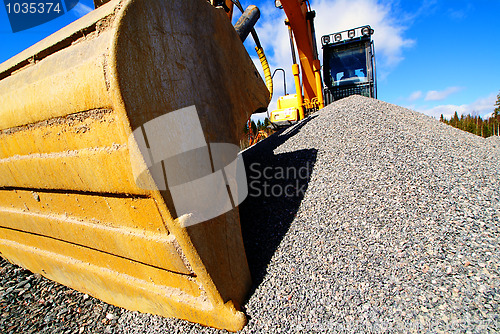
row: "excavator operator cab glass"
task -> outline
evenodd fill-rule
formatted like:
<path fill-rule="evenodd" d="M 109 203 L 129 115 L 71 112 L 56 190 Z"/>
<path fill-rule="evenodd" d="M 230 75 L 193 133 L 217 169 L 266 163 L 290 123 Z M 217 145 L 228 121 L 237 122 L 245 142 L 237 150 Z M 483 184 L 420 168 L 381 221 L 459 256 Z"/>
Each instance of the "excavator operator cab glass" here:
<path fill-rule="evenodd" d="M 322 40 L 323 48 L 323 72 L 325 104 L 328 104 L 335 100 L 355 94 L 376 98 L 376 80 L 373 45 L 371 38 L 373 31 L 369 26 L 365 26 L 329 35 L 323 36 Z"/>
<path fill-rule="evenodd" d="M 325 53 L 329 53 L 327 58 L 329 62 L 328 66 L 330 70 L 330 82 L 326 84 L 328 87 L 347 85 L 359 82 L 367 82 L 368 78 L 367 77 L 366 54 L 365 50 L 356 47 L 345 50 L 331 49 Z"/>

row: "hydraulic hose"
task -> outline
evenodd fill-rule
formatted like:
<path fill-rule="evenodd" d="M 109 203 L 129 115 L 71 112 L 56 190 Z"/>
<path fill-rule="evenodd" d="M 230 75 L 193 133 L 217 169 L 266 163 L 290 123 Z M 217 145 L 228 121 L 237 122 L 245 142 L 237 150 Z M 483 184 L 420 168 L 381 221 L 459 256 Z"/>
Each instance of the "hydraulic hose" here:
<path fill-rule="evenodd" d="M 270 99 L 272 99 L 273 93 L 273 82 L 271 74 L 271 70 L 264 52 L 263 48 L 258 46 L 254 48 L 256 51 L 262 66 L 265 78 L 266 84 L 267 87 L 270 93 Z"/>

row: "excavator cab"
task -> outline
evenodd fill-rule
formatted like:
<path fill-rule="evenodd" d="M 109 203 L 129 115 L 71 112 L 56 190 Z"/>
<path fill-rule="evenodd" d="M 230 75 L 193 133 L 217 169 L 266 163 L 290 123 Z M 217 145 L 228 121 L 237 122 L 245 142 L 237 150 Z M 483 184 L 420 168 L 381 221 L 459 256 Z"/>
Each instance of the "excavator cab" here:
<path fill-rule="evenodd" d="M 324 94 L 325 105 L 345 97 L 356 94 L 375 98 L 377 97 L 376 82 L 376 73 L 374 57 L 374 49 L 371 37 L 374 31 L 370 26 L 365 26 L 343 31 L 328 35 L 322 36 L 323 60 L 323 75 L 325 87 Z"/>

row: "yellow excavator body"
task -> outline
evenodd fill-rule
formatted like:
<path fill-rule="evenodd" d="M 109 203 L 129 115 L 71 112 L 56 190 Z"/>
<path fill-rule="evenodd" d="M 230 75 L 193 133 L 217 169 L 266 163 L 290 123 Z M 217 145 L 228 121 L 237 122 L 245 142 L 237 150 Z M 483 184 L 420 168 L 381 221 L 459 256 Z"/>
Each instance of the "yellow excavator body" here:
<path fill-rule="evenodd" d="M 203 0 L 115 0 L 107 3 L 0 65 L 0 252 L 1 256 L 34 272 L 112 304 L 132 310 L 179 318 L 218 328 L 237 331 L 247 322 L 239 308 L 252 284 L 241 235 L 238 211 L 236 207 L 205 222 L 189 224 L 190 215 L 177 215 L 169 187 L 163 188 L 148 171 L 139 184 L 134 170 L 147 170 L 147 157 L 141 152 L 135 130 L 154 119 L 195 106 L 206 142 L 238 144 L 245 122 L 253 111 L 268 106 L 270 94 L 224 12 Z M 168 128 L 163 130 L 182 140 L 190 135 Z"/>
<path fill-rule="evenodd" d="M 280 96 L 277 101 L 277 109 L 271 112 L 270 117 L 270 121 L 278 125 L 283 124 L 290 124 L 287 122 L 295 122 L 300 120 L 299 115 L 299 110 L 301 106 L 298 101 L 297 94 L 290 94 L 288 95 Z"/>

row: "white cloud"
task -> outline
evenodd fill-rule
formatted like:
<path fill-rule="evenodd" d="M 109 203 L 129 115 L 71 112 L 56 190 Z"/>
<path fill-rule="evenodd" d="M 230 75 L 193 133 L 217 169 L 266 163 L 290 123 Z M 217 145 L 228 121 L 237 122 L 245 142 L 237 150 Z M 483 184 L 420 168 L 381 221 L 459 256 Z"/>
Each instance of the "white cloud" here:
<path fill-rule="evenodd" d="M 446 105 L 441 105 L 430 108 L 417 108 L 416 110 L 427 115 L 432 116 L 438 118 L 442 113 L 446 119 L 452 117 L 456 110 L 459 115 L 464 114 L 475 114 L 485 116 L 492 112 L 496 99 L 496 93 L 492 93 L 485 97 L 478 98 L 477 100 L 469 104 L 455 105 L 450 104 Z"/>
<path fill-rule="evenodd" d="M 449 8 L 447 11 L 447 15 L 451 18 L 457 21 L 459 21 L 467 18 L 467 17 L 472 10 L 474 10 L 474 6 L 473 4 L 469 2 L 464 7 L 464 4 L 460 4 L 458 9 L 456 8 Z"/>
<path fill-rule="evenodd" d="M 266 112 L 262 112 L 264 113 L 258 113 L 252 114 L 251 119 L 256 123 L 260 120 L 262 122 L 264 122 L 265 118 L 267 118 L 268 117 Z"/>
<path fill-rule="evenodd" d="M 422 91 L 416 91 L 412 93 L 411 93 L 409 97 L 408 98 L 409 101 L 412 102 L 417 100 L 421 98 L 423 94 Z"/>
<path fill-rule="evenodd" d="M 455 87 L 449 87 L 444 90 L 440 91 L 438 91 L 432 90 L 427 92 L 425 99 L 427 101 L 437 101 L 446 99 L 448 96 L 462 90 L 462 89 L 463 88 L 454 86 Z"/>
<path fill-rule="evenodd" d="M 82 17 L 87 14 L 93 10 L 94 9 L 80 2 L 70 11 L 79 18 Z"/>
<path fill-rule="evenodd" d="M 389 4 L 382 4 L 376 0 L 319 0 L 312 3 L 312 9 L 316 11 L 315 27 L 318 47 L 321 59 L 321 36 L 343 30 L 364 25 L 370 25 L 375 31 L 373 38 L 375 46 L 378 78 L 383 80 L 403 59 L 403 48 L 413 46 L 415 41 L 404 37 L 405 26 L 399 21 Z M 280 67 L 285 69 L 287 76 L 287 89 L 289 93 L 294 93 L 295 89 L 291 71 L 292 59 L 288 31 L 284 23 L 285 15 L 283 10 L 278 10 L 274 7 L 274 3 L 270 2 L 260 6 L 261 17 L 257 24 L 256 29 L 263 47 L 266 52 L 272 70 Z M 274 96 L 269 108 L 271 110 L 276 109 L 276 99 L 284 93 L 281 75 L 276 75 L 274 82 Z M 256 66 L 260 69 L 261 65 L 257 62 Z"/>
<path fill-rule="evenodd" d="M 403 49 L 414 45 L 415 41 L 404 37 L 403 34 L 406 28 L 397 19 L 389 4 L 382 4 L 378 1 L 374 0 L 321 0 L 312 5 L 317 12 L 316 29 L 318 39 L 323 35 L 363 25 L 370 25 L 375 31 L 373 38 L 377 57 L 377 66 L 379 74 L 382 79 L 396 66 L 403 60 Z"/>

